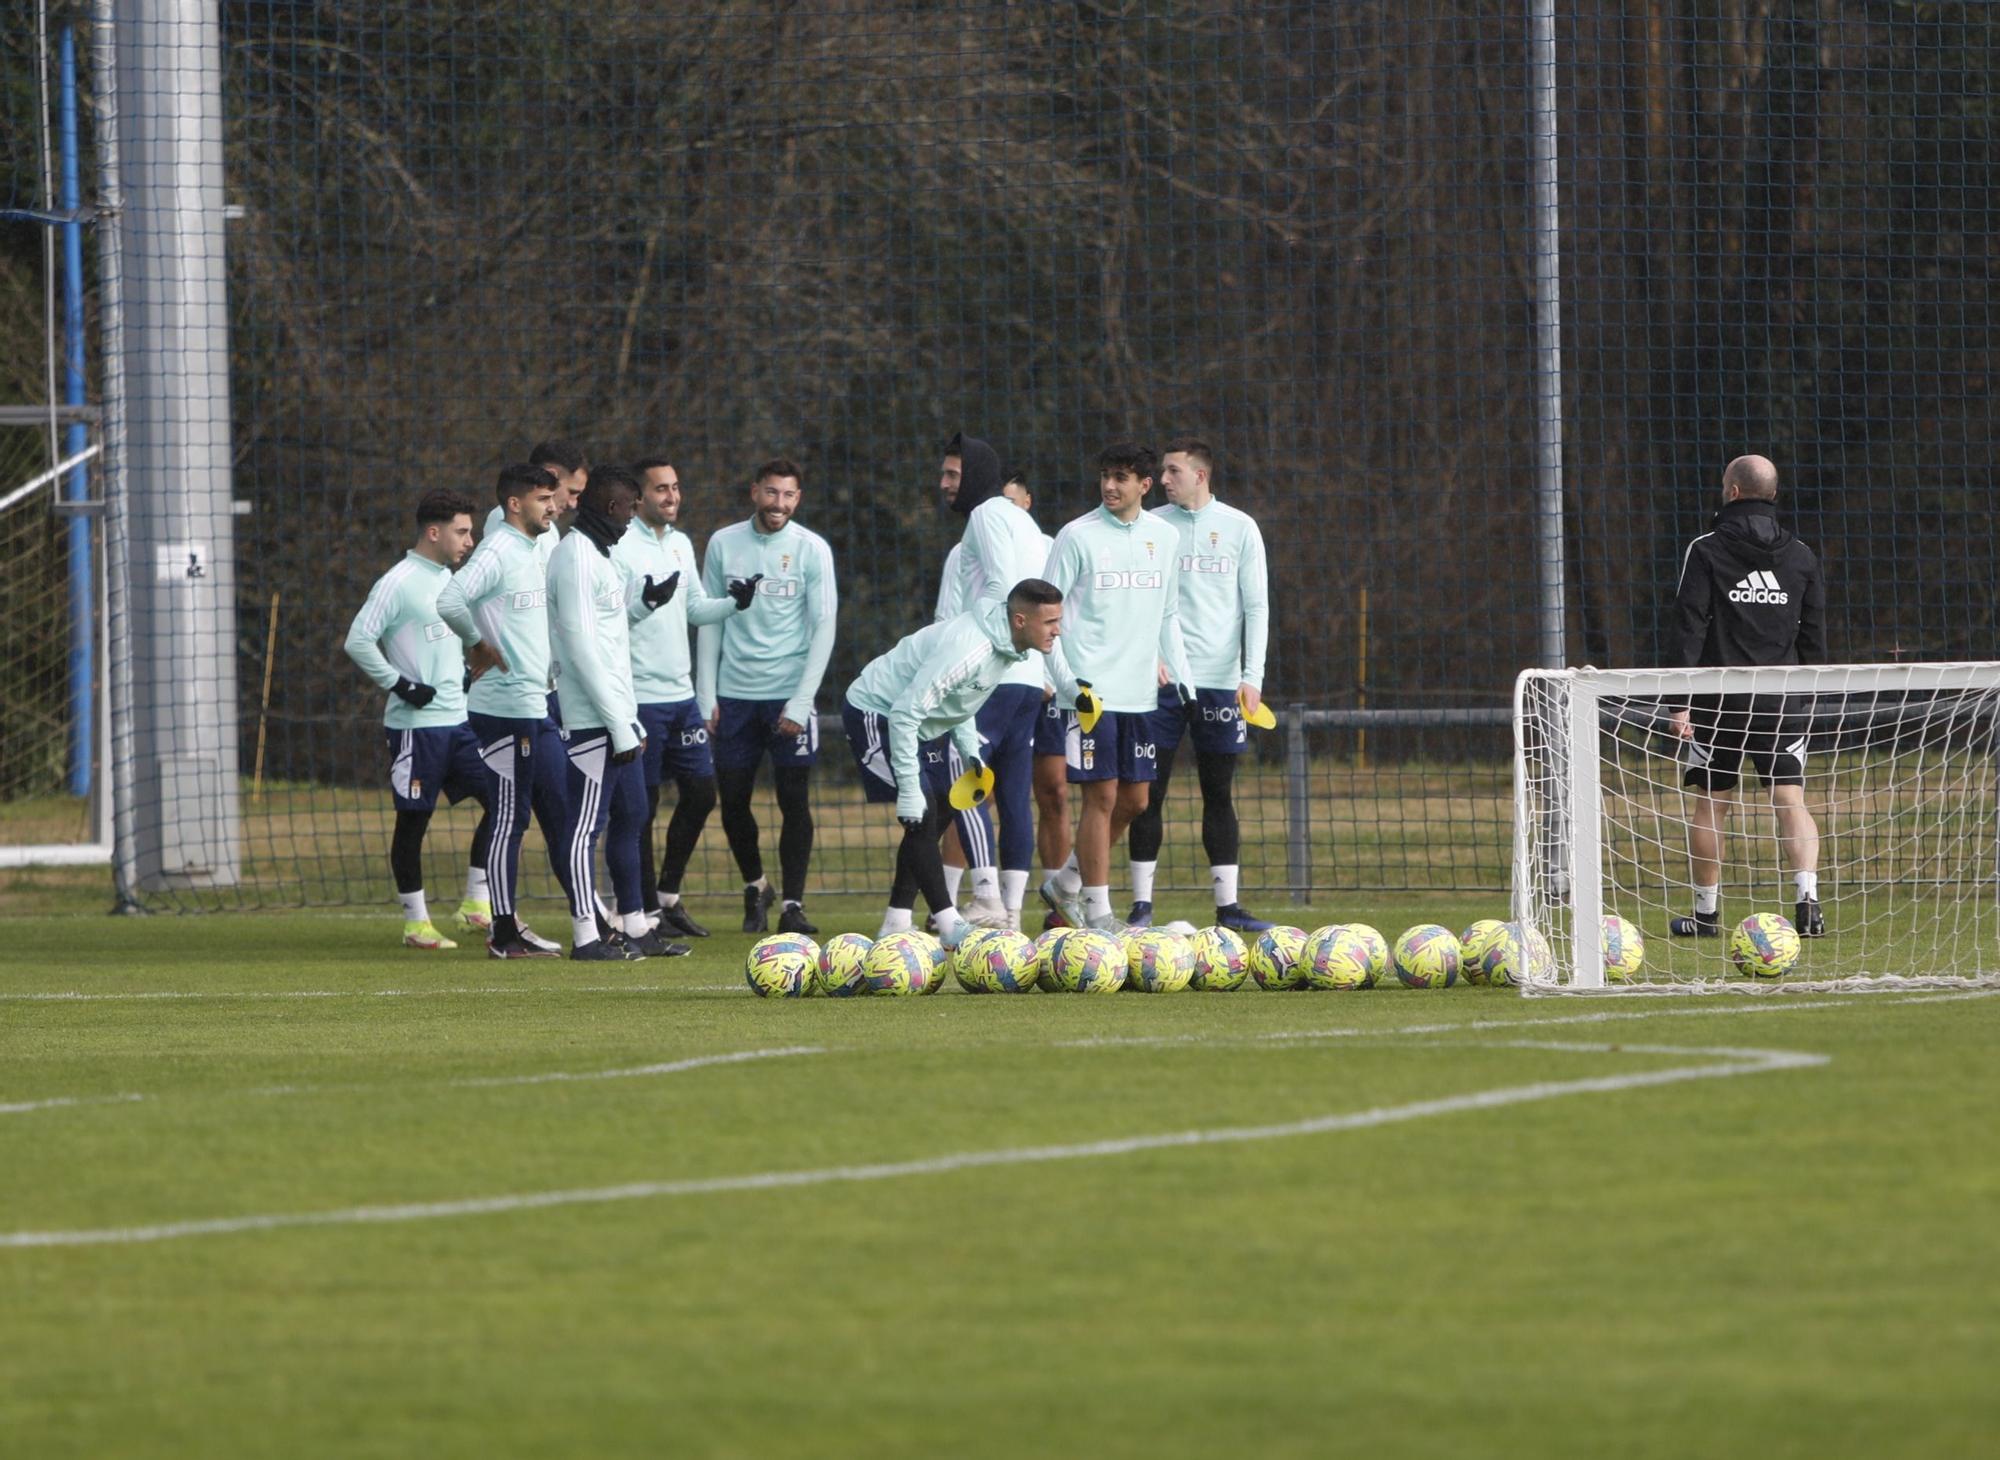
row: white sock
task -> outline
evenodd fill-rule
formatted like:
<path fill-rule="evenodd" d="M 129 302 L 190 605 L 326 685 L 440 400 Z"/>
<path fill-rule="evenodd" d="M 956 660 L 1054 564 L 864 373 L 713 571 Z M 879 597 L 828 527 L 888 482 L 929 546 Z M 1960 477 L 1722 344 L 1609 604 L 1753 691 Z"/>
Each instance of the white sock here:
<path fill-rule="evenodd" d="M 783 909 L 801 909 L 802 905 L 800 901 L 792 899 L 784 899 L 782 905 Z"/>
<path fill-rule="evenodd" d="M 465 901 L 485 902 L 490 900 L 489 887 L 486 871 L 483 867 L 468 867 L 465 890 Z"/>
<path fill-rule="evenodd" d="M 1130 866 L 1134 901 L 1149 903 L 1153 900 L 1153 891 L 1158 861 L 1144 861 L 1132 860 Z"/>
<path fill-rule="evenodd" d="M 580 918 L 572 917 L 573 938 L 574 946 L 579 948 L 598 941 L 599 937 L 597 923 L 594 917 L 587 916 Z"/>
<path fill-rule="evenodd" d="M 892 934 L 911 930 L 913 922 L 911 909 L 890 907 L 885 912 L 877 937 L 881 938 Z"/>
<path fill-rule="evenodd" d="M 1018 912 L 1024 904 L 1028 873 L 1024 870 L 1004 870 L 999 873 L 1000 896 L 1003 906 L 1010 911 Z"/>
<path fill-rule="evenodd" d="M 988 866 L 971 869 L 971 879 L 974 899 L 979 901 L 998 902 L 1000 897 L 998 874 L 995 868 Z"/>
<path fill-rule="evenodd" d="M 648 919 L 643 912 L 622 915 L 618 925 L 628 937 L 642 937 L 649 929 Z"/>
<path fill-rule="evenodd" d="M 1238 899 L 1239 865 L 1210 865 L 1214 904 L 1219 908 L 1233 906 Z"/>
<path fill-rule="evenodd" d="M 967 868 L 946 864 L 944 868 L 945 884 L 949 899 L 955 904 L 957 900 L 962 882 Z"/>
<path fill-rule="evenodd" d="M 1801 871 L 1794 874 L 1794 878 L 1798 900 L 1817 900 L 1817 871 Z"/>
<path fill-rule="evenodd" d="M 1087 920 L 1093 921 L 1111 914 L 1110 894 L 1108 885 L 1081 887 Z"/>
<path fill-rule="evenodd" d="M 1694 889 L 1695 899 L 1695 912 L 1703 914 L 1715 914 L 1719 906 L 1719 884 L 1705 886 L 1696 885 Z"/>
<path fill-rule="evenodd" d="M 962 927 L 967 919 L 954 907 L 948 907 L 935 915 L 937 926 L 937 935 L 942 942 L 949 942 L 956 930 Z"/>
<path fill-rule="evenodd" d="M 429 922 L 425 892 L 420 889 L 413 892 L 398 894 L 405 922 L 425 923 Z"/>
<path fill-rule="evenodd" d="M 1075 893 L 1082 887 L 1080 869 L 1076 853 L 1073 850 L 1068 859 L 1054 875 L 1056 885 L 1059 891 L 1069 894 Z"/>
<path fill-rule="evenodd" d="M 682 900 L 681 894 L 677 892 L 662 892 L 658 893 L 659 903 L 662 908 L 671 908 L 679 906 Z"/>
<path fill-rule="evenodd" d="M 745 884 L 746 890 L 754 889 L 761 893 L 768 890 L 769 886 L 768 879 L 761 876 L 753 882 Z"/>

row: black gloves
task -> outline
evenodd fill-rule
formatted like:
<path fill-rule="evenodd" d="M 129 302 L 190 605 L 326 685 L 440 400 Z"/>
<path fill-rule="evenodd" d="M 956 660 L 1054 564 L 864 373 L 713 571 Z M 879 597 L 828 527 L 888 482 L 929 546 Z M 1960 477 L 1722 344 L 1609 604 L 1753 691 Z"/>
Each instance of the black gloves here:
<path fill-rule="evenodd" d="M 739 611 L 747 610 L 750 606 L 763 575 L 758 574 L 746 579 L 730 579 L 726 591 L 735 602 Z"/>
<path fill-rule="evenodd" d="M 1192 689 L 1185 685 L 1177 682 L 1174 686 L 1179 704 L 1184 709 L 1194 705 L 1197 701 L 1197 697 Z"/>
<path fill-rule="evenodd" d="M 907 818 L 898 816 L 898 820 L 906 834 L 915 835 L 922 833 L 926 825 L 926 817 Z"/>
<path fill-rule="evenodd" d="M 649 609 L 657 610 L 672 599 L 677 589 L 681 573 L 677 570 L 662 582 L 656 582 L 650 575 L 646 576 L 641 595 L 642 599 Z"/>
<path fill-rule="evenodd" d="M 391 688 L 390 692 L 414 708 L 421 709 L 425 707 L 434 699 L 437 692 L 435 687 L 406 677 L 400 677 Z"/>

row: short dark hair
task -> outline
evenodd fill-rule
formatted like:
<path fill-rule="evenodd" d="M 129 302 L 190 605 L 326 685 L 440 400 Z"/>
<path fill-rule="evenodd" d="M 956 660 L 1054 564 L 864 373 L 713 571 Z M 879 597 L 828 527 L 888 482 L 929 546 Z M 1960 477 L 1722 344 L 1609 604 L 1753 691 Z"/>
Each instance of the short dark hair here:
<path fill-rule="evenodd" d="M 628 490 L 635 496 L 642 494 L 641 484 L 629 470 L 621 466 L 606 464 L 592 469 L 587 484 L 579 495 L 578 506 L 603 513 L 608 507 L 615 490 Z"/>
<path fill-rule="evenodd" d="M 536 490 L 557 488 L 558 484 L 554 475 L 544 468 L 526 463 L 518 463 L 502 468 L 498 475 L 495 490 L 496 501 L 503 509 L 511 498 L 525 497 Z"/>
<path fill-rule="evenodd" d="M 790 477 L 797 480 L 802 490 L 804 483 L 804 476 L 801 468 L 789 458 L 779 457 L 766 461 L 757 468 L 752 479 L 754 483 L 777 477 Z"/>
<path fill-rule="evenodd" d="M 1150 447 L 1130 439 L 1119 439 L 1107 444 L 1099 454 L 1097 464 L 1100 473 L 1116 473 L 1126 470 L 1143 479 L 1156 477 L 1159 459 Z"/>
<path fill-rule="evenodd" d="M 571 441 L 559 439 L 549 439 L 537 443 L 530 451 L 528 461 L 535 466 L 546 467 L 558 467 L 565 471 L 572 472 L 586 469 L 588 465 L 586 453 L 581 446 Z"/>
<path fill-rule="evenodd" d="M 1162 455 L 1176 453 L 1185 454 L 1195 459 L 1204 471 L 1213 473 L 1214 451 L 1207 442 L 1196 436 L 1182 435 L 1170 439 L 1162 449 Z"/>
<path fill-rule="evenodd" d="M 1010 613 L 1023 610 L 1030 606 L 1043 606 L 1060 605 L 1063 601 L 1062 591 L 1051 582 L 1037 577 L 1020 580 L 1008 592 L 1007 602 Z"/>
<path fill-rule="evenodd" d="M 673 468 L 675 464 L 671 458 L 656 455 L 640 458 L 631 464 L 630 470 L 635 477 L 643 479 L 650 471 L 661 468 Z"/>
<path fill-rule="evenodd" d="M 416 524 L 420 529 L 433 523 L 449 523 L 459 515 L 473 516 L 477 510 L 474 502 L 464 494 L 452 489 L 439 488 L 428 491 L 420 498 L 416 511 Z"/>

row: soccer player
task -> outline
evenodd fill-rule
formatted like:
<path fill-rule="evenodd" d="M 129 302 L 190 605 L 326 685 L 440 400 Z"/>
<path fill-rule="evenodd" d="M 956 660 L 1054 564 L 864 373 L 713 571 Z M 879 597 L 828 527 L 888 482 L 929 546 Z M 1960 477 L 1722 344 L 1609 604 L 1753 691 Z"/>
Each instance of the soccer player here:
<path fill-rule="evenodd" d="M 417 540 L 401 561 L 376 581 L 346 634 L 344 651 L 375 683 L 390 693 L 383 716 L 396 814 L 389 859 L 403 911 L 403 946 L 429 950 L 456 948 L 433 924 L 427 908 L 422 865 L 422 844 L 440 792 L 455 804 L 471 796 L 484 810 L 476 831 L 461 916 L 464 927 L 475 928 L 487 919 L 486 865 L 493 824 L 486 771 L 467 719 L 463 686 L 465 666 L 458 642 L 437 614 L 439 592 L 472 548 L 474 503 L 458 492 L 440 489 L 427 492 L 417 504 Z"/>
<path fill-rule="evenodd" d="M 983 800 L 968 809 L 953 808 L 942 842 L 942 855 L 947 893 L 956 906 L 960 884 L 970 866 L 973 882 L 973 900 L 967 916 L 978 926 L 1000 927 L 1005 921 L 994 854 L 994 830 L 990 806 Z M 959 565 L 963 551 L 961 543 L 954 542 L 944 561 L 932 621 L 943 622 L 963 611 Z M 937 487 L 942 505 L 950 510 L 957 498 L 963 474 L 961 457 L 954 450 L 943 457 Z"/>
<path fill-rule="evenodd" d="M 778 457 L 757 468 L 750 492 L 752 516 L 718 531 L 709 541 L 702 581 L 712 598 L 724 596 L 732 583 L 757 581 L 751 609 L 698 630 L 696 693 L 712 737 L 724 831 L 745 882 L 743 932 L 765 933 L 775 893 L 763 872 L 758 825 L 749 805 L 758 767 L 769 754 L 782 822 L 779 850 L 784 904 L 779 931 L 816 933 L 802 906 L 814 832 L 808 794 L 811 768 L 817 761 L 819 739 L 813 703 L 832 651 L 837 615 L 837 593 L 832 553 L 824 539 L 793 521 L 802 494 L 802 472 L 794 462 Z"/>
<path fill-rule="evenodd" d="M 1824 582 L 1815 554 L 1779 522 L 1775 505 L 1780 477 L 1771 460 L 1748 454 L 1731 461 L 1722 476 L 1723 507 L 1685 554 L 1675 604 L 1680 662 L 1693 667 L 1822 664 L 1826 659 Z M 1747 756 L 1769 790 L 1785 861 L 1793 873 L 1796 897 L 1794 925 L 1802 937 L 1822 937 L 1826 928 L 1817 895 L 1818 830 L 1803 797 L 1808 726 L 1802 717 L 1787 713 L 1783 695 L 1698 696 L 1672 716 L 1684 746 L 1685 784 L 1696 793 L 1689 832 L 1694 902 L 1693 914 L 1669 921 L 1672 936 L 1720 937 L 1719 891 L 1723 835 L 1742 760 Z"/>
<path fill-rule="evenodd" d="M 640 836 L 641 884 L 649 902 L 656 897 L 660 924 L 673 933 L 696 938 L 710 935 L 685 909 L 680 891 L 687 865 L 716 800 L 716 783 L 707 727 L 694 695 L 689 627 L 710 624 L 751 606 L 757 578 L 730 583 L 726 596 L 710 597 L 702 586 L 693 543 L 676 525 L 683 497 L 677 470 L 667 458 L 651 457 L 633 464 L 642 490 L 635 518 L 611 552 L 612 559 L 631 583 L 671 584 L 677 588 L 659 610 L 630 627 L 632 676 L 646 747 L 642 760 L 647 812 Z M 664 862 L 654 890 L 652 836 L 662 784 L 669 775 L 675 782 L 678 800 L 668 825 Z"/>
<path fill-rule="evenodd" d="M 1038 860 L 1044 873 L 1053 873 L 1064 865 L 1072 851 L 1066 756 L 1067 714 L 1058 698 L 1053 676 L 1044 664 L 1043 701 L 1036 722 L 1034 738 L 1033 787 L 1036 812 L 1036 841 Z M 1033 511 L 1033 495 L 1029 482 L 1015 475 L 1003 487 L 1003 493 L 1024 511 Z M 1044 929 L 1065 925 L 1060 915 L 1051 908 L 1044 915 Z M 1054 539 L 1043 532 L 1044 564 L 1053 549 Z"/>
<path fill-rule="evenodd" d="M 574 443 L 562 440 L 544 440 L 531 449 L 527 464 L 548 471 L 556 484 L 554 514 L 551 518 L 551 530 L 535 540 L 544 568 L 560 537 L 560 530 L 568 526 L 575 511 L 577 498 L 588 478 L 588 462 L 583 449 Z M 505 507 L 497 504 L 486 517 L 482 540 L 498 530 L 505 518 Z"/>
<path fill-rule="evenodd" d="M 1100 507 L 1063 527 L 1050 555 L 1047 577 L 1064 595 L 1062 643 L 1051 657 L 1059 692 L 1072 671 L 1077 690 L 1068 697 L 1079 713 L 1068 721 L 1067 779 L 1081 788 L 1082 805 L 1073 852 L 1062 868 L 1041 883 L 1043 901 L 1072 924 L 1112 932 L 1125 930 L 1109 904 L 1109 849 L 1146 805 L 1157 759 L 1149 722 L 1158 701 L 1157 665 L 1164 663 L 1182 704 L 1192 701 L 1191 674 L 1179 624 L 1180 575 L 1176 566 L 1178 533 L 1143 508 L 1159 465 L 1151 448 L 1123 439 L 1107 445 L 1098 457 Z"/>
<path fill-rule="evenodd" d="M 1232 794 L 1234 770 L 1248 743 L 1244 718 L 1260 705 L 1269 626 L 1266 551 L 1256 522 L 1245 513 L 1213 498 L 1213 451 L 1202 439 L 1184 436 L 1169 442 L 1161 457 L 1161 485 L 1169 501 L 1153 513 L 1177 531 L 1181 629 L 1194 679 L 1195 702 L 1184 706 L 1174 688 L 1163 683 L 1149 729 L 1159 757 L 1148 804 L 1132 822 L 1129 842 L 1134 901 L 1127 925 L 1141 927 L 1151 924 L 1153 885 L 1163 835 L 1162 814 L 1177 750 L 1185 736 L 1192 739 L 1203 804 L 1202 841 L 1208 858 L 1218 925 L 1254 934 L 1272 927 L 1239 903 L 1240 828 Z"/>
<path fill-rule="evenodd" d="M 640 757 L 645 745 L 632 678 L 628 624 L 669 602 L 679 585 L 645 580 L 631 586 L 610 555 L 634 517 L 641 492 L 637 480 L 621 467 L 607 466 L 595 470 L 581 493 L 572 531 L 563 538 L 549 564 L 548 603 L 552 645 L 559 670 L 568 768 L 568 889 L 574 936 L 572 960 L 609 961 L 687 954 L 688 945 L 666 942 L 646 926 L 637 841 L 646 816 Z M 605 933 L 598 924 L 594 853 L 602 837 L 622 926 Z"/>
<path fill-rule="evenodd" d="M 1033 813 L 1034 748 L 1036 729 L 1043 708 L 1044 666 L 1040 655 L 1030 655 L 1013 667 L 980 707 L 977 723 L 986 762 L 994 772 L 994 799 L 999 815 L 1000 925 L 1018 931 L 1027 881 L 1036 846 Z M 1048 561 L 1048 544 L 1029 514 L 1006 495 L 998 456 L 987 442 L 960 433 L 946 449 L 961 461 L 961 480 L 951 507 L 967 520 L 957 559 L 958 601 L 966 610 L 1002 603 L 1016 583 L 1041 577 Z M 972 922 L 991 927 L 991 911 L 975 905 Z"/>
<path fill-rule="evenodd" d="M 487 943 L 490 956 L 503 959 L 559 956 L 559 946 L 534 934 L 518 916 L 519 860 L 532 802 L 559 884 L 568 885 L 565 843 L 567 765 L 561 732 L 548 714 L 549 648 L 544 542 L 556 541 L 557 483 L 549 471 L 526 463 L 503 468 L 494 490 L 502 517 L 438 596 L 438 614 L 465 646 L 473 677 L 466 699 L 470 726 L 479 743 L 495 811 L 495 833 L 486 862 L 493 917 Z"/>
<path fill-rule="evenodd" d="M 967 612 L 919 630 L 867 665 L 847 691 L 842 722 L 870 803 L 893 801 L 904 834 L 880 937 L 910 928 L 915 895 L 921 890 L 937 922 L 940 940 L 948 949 L 962 941 L 972 924 L 950 903 L 937 844 L 950 816 L 944 798 L 961 771 L 979 769 L 980 739 L 974 720 L 979 708 L 1014 668 L 1053 647 L 1061 626 L 1061 595 L 1051 583 L 1033 578 L 1012 585 L 1002 601 L 983 597 Z"/>

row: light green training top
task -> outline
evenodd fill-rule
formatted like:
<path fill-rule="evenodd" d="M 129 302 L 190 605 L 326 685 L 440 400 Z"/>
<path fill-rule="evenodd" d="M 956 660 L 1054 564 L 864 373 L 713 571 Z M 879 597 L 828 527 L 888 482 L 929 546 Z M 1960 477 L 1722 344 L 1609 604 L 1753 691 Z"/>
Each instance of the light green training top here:
<path fill-rule="evenodd" d="M 1064 526 L 1057 536 L 1045 577 L 1064 593 L 1061 641 L 1051 659 L 1059 695 L 1067 706 L 1074 703 L 1073 689 L 1065 683 L 1058 660 L 1063 658 L 1075 680 L 1090 682 L 1104 709 L 1121 713 L 1151 712 L 1158 704 L 1157 664 L 1164 662 L 1177 682 L 1193 687 L 1179 621 L 1178 533 L 1154 514 L 1143 511 L 1128 525 L 1102 506 Z"/>
<path fill-rule="evenodd" d="M 918 630 L 869 663 L 850 686 L 845 698 L 858 710 L 887 717 L 887 761 L 897 788 L 898 817 L 920 817 L 925 812 L 918 744 L 949 733 L 963 759 L 979 758 L 982 748 L 974 718 L 995 687 L 1034 652 L 1014 649 L 1005 602 L 976 604 L 972 610 Z"/>
<path fill-rule="evenodd" d="M 658 532 L 635 515 L 622 539 L 612 547 L 612 561 L 626 574 L 628 595 L 639 596 L 647 576 L 660 584 L 677 571 L 682 575 L 674 597 L 646 618 L 636 621 L 630 629 L 632 679 L 639 704 L 670 704 L 694 698 L 689 627 L 716 623 L 735 612 L 735 603 L 727 595 L 711 596 L 703 586 L 691 538 L 671 525 Z"/>
<path fill-rule="evenodd" d="M 1268 577 L 1265 547 L 1257 524 L 1247 513 L 1213 499 L 1196 512 L 1168 504 L 1153 514 L 1179 530 L 1181 579 L 1180 622 L 1196 687 L 1234 691 L 1244 682 L 1262 690 L 1269 633 Z"/>
<path fill-rule="evenodd" d="M 806 724 L 833 648 L 838 602 L 832 554 L 825 540 L 791 520 L 775 534 L 761 533 L 750 519 L 723 528 L 709 539 L 702 584 L 710 596 L 724 596 L 728 581 L 764 575 L 749 609 L 698 630 L 696 697 L 703 715 L 713 713 L 717 695 L 743 700 L 785 700 L 784 716 L 798 724 Z"/>
<path fill-rule="evenodd" d="M 474 682 L 466 698 L 471 712 L 505 718 L 542 719 L 546 714 L 551 652 L 549 640 L 545 562 L 540 542 L 556 536 L 553 527 L 536 539 L 503 521 L 498 529 L 489 533 L 438 597 L 438 613 L 467 647 L 490 641 L 507 661 L 508 670 L 489 669 Z"/>
<path fill-rule="evenodd" d="M 437 612 L 440 591 L 451 577 L 451 570 L 412 550 L 376 582 L 350 626 L 343 645 L 346 653 L 376 685 L 388 690 L 402 677 L 432 686 L 437 692 L 426 706 L 418 710 L 393 693 L 387 697 L 383 723 L 392 730 L 452 726 L 467 720 L 463 684 L 465 666 L 459 641 Z"/>
<path fill-rule="evenodd" d="M 560 682 L 559 702 L 565 731 L 608 728 L 614 753 L 636 747 L 642 739 L 631 672 L 629 621 L 644 614 L 643 604 L 629 598 L 624 573 L 580 530 L 566 535 L 552 557 L 548 582 L 550 634 Z"/>

